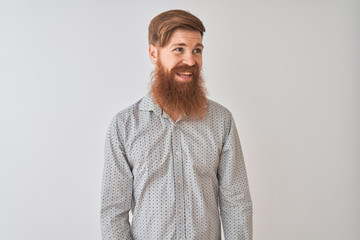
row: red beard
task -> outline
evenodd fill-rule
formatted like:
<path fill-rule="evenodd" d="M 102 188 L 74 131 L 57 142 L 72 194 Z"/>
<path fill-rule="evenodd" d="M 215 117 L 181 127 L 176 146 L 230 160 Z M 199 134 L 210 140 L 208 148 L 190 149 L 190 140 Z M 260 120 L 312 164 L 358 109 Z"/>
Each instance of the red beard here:
<path fill-rule="evenodd" d="M 207 101 L 206 94 L 206 90 L 202 76 L 198 65 L 196 63 L 194 66 L 184 65 L 174 67 L 170 72 L 166 71 L 160 62 L 158 60 L 153 77 L 153 81 L 151 89 L 151 93 L 154 99 L 166 113 L 171 114 L 175 112 L 179 112 L 183 118 L 190 118 L 194 120 L 203 118 L 206 114 Z M 188 72 L 192 73 L 192 80 L 189 82 L 180 82 L 174 79 L 177 72 Z"/>

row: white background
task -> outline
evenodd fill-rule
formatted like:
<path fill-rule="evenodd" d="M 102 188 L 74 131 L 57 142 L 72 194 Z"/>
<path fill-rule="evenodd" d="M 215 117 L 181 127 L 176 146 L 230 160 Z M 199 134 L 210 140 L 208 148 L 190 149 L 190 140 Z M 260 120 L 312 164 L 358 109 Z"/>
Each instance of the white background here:
<path fill-rule="evenodd" d="M 151 19 L 160 12 L 176 8 L 188 10 L 202 19 L 207 30 L 204 37 L 204 72 L 210 98 L 229 108 L 235 117 L 245 157 L 254 208 L 254 240 L 356 240 L 360 239 L 360 63 L 360 2 L 348 0 L 306 1 L 267 0 L 257 1 L 133 1 L 67 0 L 63 1 L 35 0 L 0 0 L 0 240 L 29 240 L 100 239 L 99 211 L 105 133 L 111 119 L 117 112 L 139 100 L 149 89 L 152 66 L 147 55 L 147 27 Z"/>

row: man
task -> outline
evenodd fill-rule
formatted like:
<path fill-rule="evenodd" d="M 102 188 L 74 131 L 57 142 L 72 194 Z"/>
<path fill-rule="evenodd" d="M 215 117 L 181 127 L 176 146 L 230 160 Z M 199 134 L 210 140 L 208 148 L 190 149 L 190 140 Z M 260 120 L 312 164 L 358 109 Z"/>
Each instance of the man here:
<path fill-rule="evenodd" d="M 207 98 L 201 73 L 203 48 L 202 39 L 205 28 L 199 19 L 186 11 L 172 10 L 160 14 L 153 19 L 149 26 L 149 56 L 155 68 L 151 90 L 149 94 L 133 105 L 123 110 L 116 115 L 109 128 L 106 141 L 104 173 L 102 191 L 101 220 L 103 239 L 134 239 L 138 240 L 173 239 L 196 239 L 213 240 L 221 238 L 220 225 L 220 215 L 226 239 L 252 239 L 252 206 L 242 152 L 233 117 L 227 109 Z M 128 217 L 131 209 L 133 216 L 131 226 Z"/>

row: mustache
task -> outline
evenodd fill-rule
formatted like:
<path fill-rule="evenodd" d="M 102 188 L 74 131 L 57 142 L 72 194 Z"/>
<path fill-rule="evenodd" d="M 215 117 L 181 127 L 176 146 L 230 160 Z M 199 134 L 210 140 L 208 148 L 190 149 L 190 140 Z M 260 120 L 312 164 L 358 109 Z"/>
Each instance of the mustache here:
<path fill-rule="evenodd" d="M 176 66 L 170 71 L 175 72 L 183 72 L 198 73 L 199 71 L 199 67 L 197 63 L 196 63 L 192 66 L 185 64 L 177 66 Z"/>

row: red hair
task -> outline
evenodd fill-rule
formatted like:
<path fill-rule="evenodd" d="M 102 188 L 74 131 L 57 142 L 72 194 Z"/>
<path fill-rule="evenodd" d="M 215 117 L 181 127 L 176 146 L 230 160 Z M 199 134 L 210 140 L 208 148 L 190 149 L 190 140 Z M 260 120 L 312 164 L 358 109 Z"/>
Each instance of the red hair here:
<path fill-rule="evenodd" d="M 188 12 L 183 10 L 169 10 L 158 15 L 152 19 L 149 25 L 148 30 L 148 35 L 149 45 L 151 44 L 155 46 L 161 47 L 165 46 L 168 42 L 173 31 L 177 28 L 181 28 L 198 31 L 200 32 L 202 37 L 205 31 L 205 27 L 199 18 Z"/>

